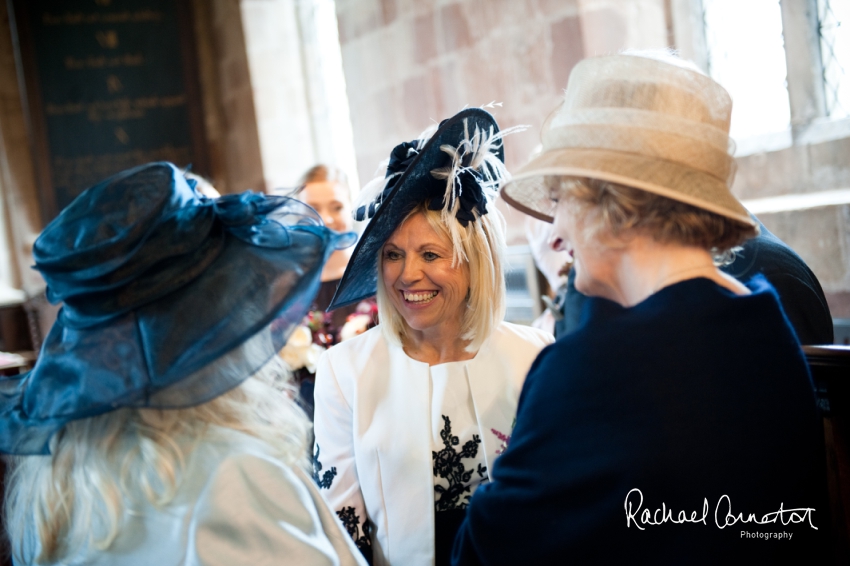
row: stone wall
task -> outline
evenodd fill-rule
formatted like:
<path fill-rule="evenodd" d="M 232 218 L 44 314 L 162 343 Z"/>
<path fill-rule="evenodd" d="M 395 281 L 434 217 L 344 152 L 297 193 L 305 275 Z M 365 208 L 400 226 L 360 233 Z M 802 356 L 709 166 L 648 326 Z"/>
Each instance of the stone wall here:
<path fill-rule="evenodd" d="M 850 137 L 817 143 L 798 145 L 777 151 L 755 154 L 738 159 L 738 171 L 732 191 L 743 200 L 822 192 L 850 187 Z M 800 254 L 817 276 L 825 292 L 833 318 L 850 318 L 850 205 L 836 205 L 758 215 L 766 227 Z"/>
<path fill-rule="evenodd" d="M 583 57 L 616 52 L 624 48 L 680 47 L 683 55 L 704 66 L 705 56 L 700 14 L 694 12 L 691 0 L 337 0 L 337 14 L 361 181 L 367 181 L 395 144 L 413 137 L 431 123 L 443 119 L 467 105 L 482 105 L 494 100 L 505 104 L 492 110 L 502 127 L 526 123 L 531 129 L 506 139 L 506 158 L 510 170 L 523 164 L 539 142 L 540 128 L 550 111 L 558 104 L 572 67 Z M 850 139 L 834 135 L 832 140 L 817 143 L 800 139 L 792 148 L 742 157 L 733 191 L 743 200 L 850 187 Z M 821 280 L 835 317 L 850 317 L 850 211 L 847 206 L 834 206 L 760 215 L 762 222 L 802 256 Z M 523 216 L 502 206 L 508 219 L 510 243 L 523 243 Z"/>
<path fill-rule="evenodd" d="M 495 101 L 503 106 L 489 109 L 503 127 L 529 124 L 530 130 L 506 138 L 506 159 L 509 169 L 523 165 L 539 143 L 540 127 L 551 110 L 557 106 L 572 67 L 587 54 L 604 54 L 624 48 L 664 47 L 667 41 L 663 0 L 336 0 L 339 31 L 360 181 L 365 184 L 374 174 L 377 166 L 397 143 L 413 138 L 428 126 L 450 116 L 466 106 L 479 106 Z M 509 242 L 522 242 L 522 216 L 507 207 L 501 207 L 509 221 Z"/>

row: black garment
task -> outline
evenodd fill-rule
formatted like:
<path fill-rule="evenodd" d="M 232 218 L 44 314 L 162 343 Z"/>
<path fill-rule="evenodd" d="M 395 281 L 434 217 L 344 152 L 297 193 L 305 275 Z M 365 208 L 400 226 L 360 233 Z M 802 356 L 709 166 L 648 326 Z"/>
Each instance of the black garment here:
<path fill-rule="evenodd" d="M 341 279 L 321 282 L 320 289 L 314 301 L 314 308 L 311 310 L 317 310 L 324 311 L 328 308 L 339 283 Z M 337 334 L 345 323 L 348 316 L 356 311 L 357 303 L 343 307 L 338 308 L 330 312 L 331 318 L 331 326 Z M 335 336 L 336 340 L 340 337 Z"/>
<path fill-rule="evenodd" d="M 757 274 L 762 274 L 777 291 L 784 310 L 801 343 L 806 344 L 832 344 L 834 340 L 834 331 L 831 314 L 822 289 L 816 277 L 799 255 L 759 223 L 761 231 L 759 236 L 746 242 L 733 263 L 723 268 L 723 271 L 740 280 L 746 280 Z"/>
<path fill-rule="evenodd" d="M 314 414 L 314 394 L 315 376 L 303 368 L 295 371 L 295 380 L 298 384 L 299 392 L 298 402 L 312 422 Z M 327 309 L 336 290 L 340 280 L 334 280 L 321 282 L 319 291 L 314 300 L 310 311 L 318 310 L 323 312 Z M 334 335 L 334 340 L 339 341 L 339 334 L 349 315 L 356 311 L 357 303 L 336 309 L 330 313 L 331 319 L 330 330 Z"/>
<path fill-rule="evenodd" d="M 741 281 L 749 279 L 755 275 L 762 274 L 776 290 L 784 310 L 801 344 L 832 344 L 834 339 L 832 318 L 823 291 L 816 277 L 799 255 L 759 223 L 761 231 L 760 235 L 747 241 L 732 264 L 720 268 L 726 273 Z M 562 307 L 563 319 L 556 321 L 554 337 L 558 338 L 577 329 L 582 308 L 587 297 L 576 290 L 574 285 L 575 273 L 571 271 L 566 286 L 559 290 L 559 300 Z"/>
<path fill-rule="evenodd" d="M 456 508 L 449 510 L 435 512 L 435 566 L 450 566 L 451 562 L 451 555 L 454 539 L 466 515 L 466 508 Z"/>
<path fill-rule="evenodd" d="M 821 421 L 805 359 L 772 288 L 761 276 L 747 283 L 754 293 L 740 297 L 704 278 L 688 280 L 667 287 L 630 309 L 599 297 L 586 300 L 578 329 L 542 350 L 525 380 L 510 446 L 493 464 L 489 483 L 477 488 L 454 546 L 454 565 L 584 564 L 825 564 L 830 522 Z M 726 526 L 725 495 L 734 514 L 763 516 L 781 509 L 814 508 L 810 515 L 816 530 L 805 523 L 736 524 L 719 528 L 714 517 L 719 507 L 719 523 Z M 632 489 L 641 490 L 643 505 L 632 492 L 635 521 L 648 509 L 660 523 L 665 506 L 678 521 L 680 511 L 702 515 L 705 500 L 708 507 L 705 523 L 675 524 L 672 519 L 657 525 L 627 521 L 626 503 Z M 746 533 L 783 533 L 792 533 L 791 540 L 746 539 Z"/>

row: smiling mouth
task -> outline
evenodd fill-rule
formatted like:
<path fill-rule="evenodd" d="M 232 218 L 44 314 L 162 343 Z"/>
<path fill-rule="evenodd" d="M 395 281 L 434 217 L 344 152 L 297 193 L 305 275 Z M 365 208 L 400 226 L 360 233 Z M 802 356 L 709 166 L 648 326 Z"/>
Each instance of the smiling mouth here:
<path fill-rule="evenodd" d="M 405 302 L 419 304 L 423 304 L 429 302 L 434 299 L 437 295 L 439 291 L 419 292 L 410 293 L 402 291 L 403 299 L 404 297 Z"/>

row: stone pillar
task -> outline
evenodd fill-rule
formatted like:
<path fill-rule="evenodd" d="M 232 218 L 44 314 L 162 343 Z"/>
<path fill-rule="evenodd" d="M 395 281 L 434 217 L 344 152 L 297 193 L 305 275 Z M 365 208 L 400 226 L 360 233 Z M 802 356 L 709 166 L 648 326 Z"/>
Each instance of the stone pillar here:
<path fill-rule="evenodd" d="M 823 81 L 823 70 L 820 49 L 820 41 L 817 30 L 818 22 L 817 0 L 782 0 L 780 4 L 782 17 L 788 76 L 787 82 L 790 104 L 792 135 L 796 136 L 801 128 L 806 126 L 816 119 L 826 116 L 826 108 Z"/>
<path fill-rule="evenodd" d="M 5 254 L 0 254 L 0 267 L 4 272 L 0 279 L 13 287 L 20 288 L 30 295 L 35 295 L 44 288 L 44 282 L 38 272 L 32 269 L 32 244 L 43 227 L 37 193 L 33 162 L 30 151 L 30 142 L 24 117 L 7 5 L 3 2 L 0 6 L 0 201 L 0 229 L 4 234 L 0 239 L 0 246 L 6 243 Z"/>
<path fill-rule="evenodd" d="M 260 191 L 265 188 L 260 138 L 251 78 L 250 59 L 247 53 L 246 29 L 243 31 L 243 14 L 239 0 L 212 0 L 209 7 L 210 27 L 215 54 L 213 73 L 219 81 L 216 85 L 204 85 L 205 89 L 211 87 L 218 93 L 223 117 L 223 129 L 218 140 L 219 146 L 219 167 L 223 162 L 226 178 L 226 192 L 239 192 L 249 189 Z"/>
<path fill-rule="evenodd" d="M 298 16 L 304 81 L 312 133 L 315 162 L 336 166 L 346 172 L 352 193 L 356 194 L 359 184 L 352 134 L 347 92 L 340 51 L 334 0 L 297 0 L 296 7 Z"/>
<path fill-rule="evenodd" d="M 244 78 L 245 88 L 251 91 L 255 112 L 262 166 L 256 175 L 262 175 L 267 190 L 294 186 L 299 175 L 315 161 L 314 144 L 304 79 L 297 12 L 294 0 L 241 0 L 240 8 L 244 31 L 245 51 L 248 60 L 249 76 Z"/>

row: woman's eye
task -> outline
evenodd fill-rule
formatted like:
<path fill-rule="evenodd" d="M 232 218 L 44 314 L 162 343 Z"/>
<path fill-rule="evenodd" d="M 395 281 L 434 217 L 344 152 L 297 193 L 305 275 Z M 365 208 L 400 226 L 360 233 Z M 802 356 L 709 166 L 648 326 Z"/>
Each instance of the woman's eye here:
<path fill-rule="evenodd" d="M 399 252 L 391 250 L 387 250 L 389 251 L 385 251 L 384 255 L 385 259 L 392 261 L 394 261 L 400 259 L 401 255 Z"/>
<path fill-rule="evenodd" d="M 433 261 L 439 258 L 439 257 L 436 253 L 432 252 L 424 252 L 423 254 L 423 258 L 427 261 Z"/>

